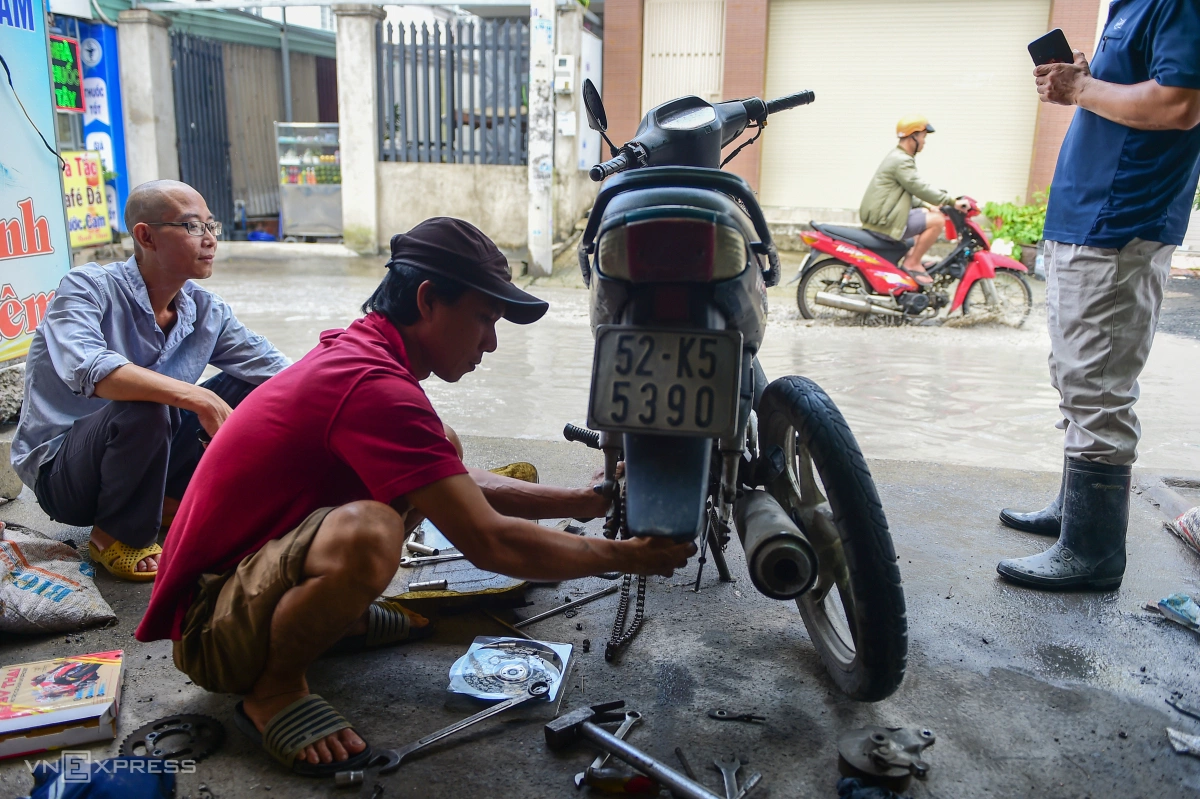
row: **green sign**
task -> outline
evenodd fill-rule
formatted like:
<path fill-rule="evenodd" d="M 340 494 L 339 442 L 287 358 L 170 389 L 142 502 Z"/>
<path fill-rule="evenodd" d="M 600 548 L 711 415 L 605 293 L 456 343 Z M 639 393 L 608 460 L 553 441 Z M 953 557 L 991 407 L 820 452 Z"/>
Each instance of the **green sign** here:
<path fill-rule="evenodd" d="M 84 105 L 79 43 L 76 39 L 51 35 L 50 39 L 52 79 L 55 105 L 57 110 L 65 111 L 84 112 Z"/>

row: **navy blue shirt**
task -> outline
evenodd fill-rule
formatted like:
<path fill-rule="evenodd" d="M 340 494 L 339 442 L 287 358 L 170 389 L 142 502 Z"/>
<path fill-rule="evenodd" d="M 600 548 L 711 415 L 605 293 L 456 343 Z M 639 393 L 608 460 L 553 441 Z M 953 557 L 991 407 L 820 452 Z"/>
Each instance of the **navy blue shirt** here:
<path fill-rule="evenodd" d="M 1122 248 L 1135 238 L 1176 245 L 1183 241 L 1200 172 L 1200 126 L 1187 131 L 1174 130 L 1152 131 L 1136 130 L 1105 119 L 1079 107 L 1062 146 L 1052 184 L 1044 234 L 1046 240 L 1105 248 Z M 1093 76 L 1106 82 L 1129 85 L 1154 80 L 1166 87 L 1200 89 L 1200 0 L 1113 0 L 1098 49 L 1090 65 Z"/>

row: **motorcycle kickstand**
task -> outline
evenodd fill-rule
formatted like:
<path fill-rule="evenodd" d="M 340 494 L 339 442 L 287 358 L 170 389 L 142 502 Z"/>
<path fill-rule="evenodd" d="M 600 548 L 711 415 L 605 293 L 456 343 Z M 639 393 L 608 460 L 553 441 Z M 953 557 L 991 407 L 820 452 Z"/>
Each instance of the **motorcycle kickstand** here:
<path fill-rule="evenodd" d="M 729 569 L 725 554 L 722 548 L 715 529 L 709 529 L 709 543 L 715 565 L 718 571 L 719 582 L 733 582 L 734 580 Z"/>

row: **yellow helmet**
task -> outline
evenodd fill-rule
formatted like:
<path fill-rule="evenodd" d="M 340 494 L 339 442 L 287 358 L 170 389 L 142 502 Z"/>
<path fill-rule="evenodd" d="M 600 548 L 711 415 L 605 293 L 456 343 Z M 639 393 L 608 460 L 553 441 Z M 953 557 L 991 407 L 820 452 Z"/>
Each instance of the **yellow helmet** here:
<path fill-rule="evenodd" d="M 898 121 L 896 128 L 896 133 L 898 138 L 905 138 L 917 132 L 924 131 L 930 133 L 936 132 L 926 117 L 919 115 L 911 115 L 904 117 Z"/>

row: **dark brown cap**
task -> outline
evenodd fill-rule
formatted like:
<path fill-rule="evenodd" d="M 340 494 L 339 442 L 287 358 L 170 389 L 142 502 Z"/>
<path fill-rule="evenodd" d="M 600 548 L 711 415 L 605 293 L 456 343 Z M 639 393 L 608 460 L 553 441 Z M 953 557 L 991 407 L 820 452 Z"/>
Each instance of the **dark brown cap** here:
<path fill-rule="evenodd" d="M 452 279 L 502 301 L 507 305 L 503 317 L 516 324 L 529 324 L 541 318 L 548 310 L 548 303 L 529 294 L 514 285 L 508 261 L 488 236 L 470 223 L 454 218 L 436 217 L 425 220 L 406 233 L 394 235 L 391 240 L 391 259 L 387 266 L 406 265 Z"/>

